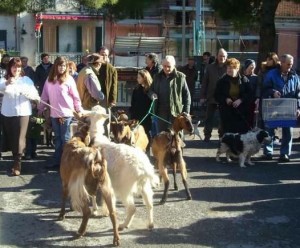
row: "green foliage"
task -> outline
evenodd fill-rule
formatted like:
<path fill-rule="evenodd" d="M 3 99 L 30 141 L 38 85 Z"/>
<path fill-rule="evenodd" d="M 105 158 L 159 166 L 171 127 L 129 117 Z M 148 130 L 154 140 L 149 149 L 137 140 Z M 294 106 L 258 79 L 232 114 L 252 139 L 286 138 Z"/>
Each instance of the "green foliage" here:
<path fill-rule="evenodd" d="M 229 0 L 225 1 L 217 0 L 209 0 L 213 8 L 217 11 L 221 18 L 231 21 L 237 29 L 246 26 L 250 27 L 257 26 L 261 20 L 262 16 L 262 8 L 263 4 L 268 4 L 271 2 L 279 2 L 282 0 Z M 300 4 L 300 0 L 288 0 L 286 1 L 292 1 Z M 273 15 L 276 13 L 269 13 Z"/>
<path fill-rule="evenodd" d="M 158 3 L 162 0 L 120 0 L 117 4 L 113 4 L 109 3 L 104 5 L 103 7 L 105 15 L 110 19 L 122 19 L 127 18 L 138 19 L 142 19 L 144 15 L 144 11 L 150 6 L 154 4 Z"/>
<path fill-rule="evenodd" d="M 119 19 L 128 18 L 139 19 L 143 18 L 143 14 L 147 7 L 153 4 L 160 2 L 162 0 L 75 0 L 78 4 L 90 9 L 94 9 L 97 10 L 102 9 L 106 16 L 110 19 Z M 1 0 L 0 9 L 0 13 L 11 14 L 17 14 L 24 11 L 30 12 L 32 13 L 43 12 L 48 9 L 54 7 L 55 0 Z"/>
<path fill-rule="evenodd" d="M 103 7 L 104 4 L 109 4 L 113 5 L 117 3 L 119 1 L 117 0 L 78 0 L 79 4 L 82 5 L 83 5 L 88 8 L 94 9 L 98 9 L 102 7 Z"/>
<path fill-rule="evenodd" d="M 259 20 L 261 8 L 261 0 L 233 0 L 225 1 L 215 0 L 211 0 L 211 4 L 213 8 L 217 11 L 221 18 L 231 21 L 234 25 L 234 26 L 238 28 L 247 25 L 255 26 Z"/>
<path fill-rule="evenodd" d="M 47 9 L 56 7 L 55 6 L 55 0 L 27 0 L 26 7 L 26 11 L 32 13 L 44 12 Z"/>
<path fill-rule="evenodd" d="M 16 14 L 26 11 L 32 13 L 42 12 L 49 8 L 53 8 L 54 6 L 54 0 L 1 0 L 0 9 L 0 13 L 9 14 L 13 15 Z"/>
<path fill-rule="evenodd" d="M 1 0 L 0 9 L 0 13 L 7 14 L 16 14 L 21 12 L 25 10 L 26 10 L 26 6 L 27 0 Z"/>

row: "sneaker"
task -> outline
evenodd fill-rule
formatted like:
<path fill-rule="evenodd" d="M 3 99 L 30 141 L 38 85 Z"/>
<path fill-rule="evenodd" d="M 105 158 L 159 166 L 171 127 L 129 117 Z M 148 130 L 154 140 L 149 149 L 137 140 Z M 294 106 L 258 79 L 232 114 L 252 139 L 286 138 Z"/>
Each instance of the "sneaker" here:
<path fill-rule="evenodd" d="M 273 159 L 273 158 L 272 154 L 265 154 L 263 155 L 262 155 L 261 159 L 264 160 L 268 160 L 269 161 Z"/>
<path fill-rule="evenodd" d="M 288 155 L 284 154 L 280 155 L 280 156 L 278 160 L 280 162 L 289 162 L 290 160 Z"/>

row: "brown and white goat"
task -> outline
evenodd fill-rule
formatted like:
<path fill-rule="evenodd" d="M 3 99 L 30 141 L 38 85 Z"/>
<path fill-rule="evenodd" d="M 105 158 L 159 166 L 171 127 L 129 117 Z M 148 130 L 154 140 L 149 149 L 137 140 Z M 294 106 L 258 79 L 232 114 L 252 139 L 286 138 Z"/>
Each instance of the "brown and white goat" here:
<path fill-rule="evenodd" d="M 82 236 L 85 234 L 88 221 L 92 214 L 92 212 L 89 206 L 89 200 L 91 196 L 95 196 L 98 190 L 100 190 L 107 205 L 113 228 L 114 235 L 113 236 L 113 245 L 120 245 L 115 204 L 115 198 L 110 179 L 108 174 L 106 161 L 103 157 L 100 149 L 93 147 L 87 147 L 84 142 L 89 139 L 87 139 L 89 127 L 87 126 L 82 126 L 80 130 L 76 133 L 70 141 L 65 144 L 63 151 L 60 167 L 60 174 L 62 182 L 62 204 L 59 219 L 62 220 L 65 218 L 65 205 L 67 197 L 70 196 L 73 209 L 82 213 L 83 215 L 81 224 L 78 233 L 78 237 Z"/>
<path fill-rule="evenodd" d="M 114 141 L 117 143 L 122 143 L 135 147 L 139 148 L 143 151 L 145 152 L 147 147 L 149 143 L 149 140 L 143 127 L 143 126 L 139 125 L 137 120 L 130 120 L 128 121 L 112 121 L 111 124 L 111 133 L 112 131 L 114 137 Z"/>
<path fill-rule="evenodd" d="M 160 176 L 163 178 L 164 184 L 164 192 L 160 203 L 164 204 L 166 201 L 169 188 L 169 179 L 167 169 L 167 165 L 171 166 L 173 172 L 174 182 L 174 189 L 178 190 L 176 179 L 176 172 L 177 168 L 180 169 L 181 174 L 187 197 L 187 201 L 188 200 L 192 199 L 187 183 L 187 175 L 186 164 L 183 158 L 182 149 L 184 145 L 180 137 L 179 136 L 179 132 L 183 130 L 193 133 L 193 127 L 190 115 L 183 113 L 175 118 L 173 122 L 171 131 L 169 132 L 164 131 L 160 133 L 153 138 L 152 147 L 152 152 L 154 157 L 155 157 Z"/>

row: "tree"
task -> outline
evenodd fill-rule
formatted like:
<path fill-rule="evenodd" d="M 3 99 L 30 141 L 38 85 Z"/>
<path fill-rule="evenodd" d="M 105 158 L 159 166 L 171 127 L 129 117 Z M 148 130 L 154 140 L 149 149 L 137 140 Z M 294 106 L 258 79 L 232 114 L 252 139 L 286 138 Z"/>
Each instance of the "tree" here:
<path fill-rule="evenodd" d="M 30 12 L 32 13 L 43 12 L 46 10 L 55 6 L 55 0 L 1 0 L 0 9 L 0 13 L 9 14 L 13 15 L 16 14 L 20 13 L 24 11 Z M 109 4 L 112 6 L 118 2 L 118 0 L 73 0 L 74 4 L 74 5 L 78 5 L 78 9 L 80 5 L 82 5 L 87 8 L 94 9 L 100 9 L 105 4 Z"/>
<path fill-rule="evenodd" d="M 277 8 L 279 4 L 282 0 L 235 0 L 225 1 L 215 0 L 211 0 L 211 4 L 213 8 L 217 11 L 222 18 L 232 21 L 235 27 L 239 29 L 246 26 L 251 27 L 256 26 L 259 30 L 259 34 L 260 38 L 259 45 L 258 64 L 266 58 L 267 53 L 271 51 L 275 51 L 275 40 L 276 36 L 275 23 L 275 15 Z M 292 1 L 296 3 L 300 3 L 300 0 L 286 0 L 288 1 Z"/>
<path fill-rule="evenodd" d="M 0 13 L 9 14 L 16 14 L 22 12 L 26 10 L 26 4 L 27 0 L 1 0 L 0 9 Z"/>
<path fill-rule="evenodd" d="M 103 5 L 104 12 L 106 17 L 111 20 L 115 20 L 128 18 L 135 19 L 143 19 L 144 15 L 144 11 L 150 6 L 160 2 L 163 0 L 119 0 L 117 4 L 113 4 L 109 3 Z"/>
<path fill-rule="evenodd" d="M 100 10 L 104 12 L 105 16 L 111 20 L 121 19 L 128 18 L 138 19 L 142 19 L 145 9 L 150 6 L 163 0 L 97 0 L 74 0 L 70 2 L 79 9 L 80 6 L 93 10 Z M 55 0 L 1 0 L 0 9 L 0 13 L 9 14 L 13 15 L 26 11 L 32 13 L 44 12 L 48 9 L 54 8 Z"/>
<path fill-rule="evenodd" d="M 88 8 L 95 9 L 99 9 L 103 7 L 103 5 L 107 4 L 114 5 L 119 1 L 117 0 L 78 0 L 79 4 L 84 6 Z"/>

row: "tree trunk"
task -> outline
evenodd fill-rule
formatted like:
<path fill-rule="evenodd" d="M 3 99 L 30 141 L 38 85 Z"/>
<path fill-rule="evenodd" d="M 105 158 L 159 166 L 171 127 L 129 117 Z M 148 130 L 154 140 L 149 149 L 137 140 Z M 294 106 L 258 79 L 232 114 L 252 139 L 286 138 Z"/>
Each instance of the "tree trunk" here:
<path fill-rule="evenodd" d="M 260 29 L 259 33 L 260 37 L 259 46 L 259 51 L 257 64 L 259 69 L 260 67 L 261 62 L 265 60 L 268 53 L 269 52 L 274 52 L 275 50 L 275 41 L 276 37 L 275 22 L 275 13 L 279 3 L 282 0 L 263 0 L 262 3 L 262 8 L 260 18 Z"/>

